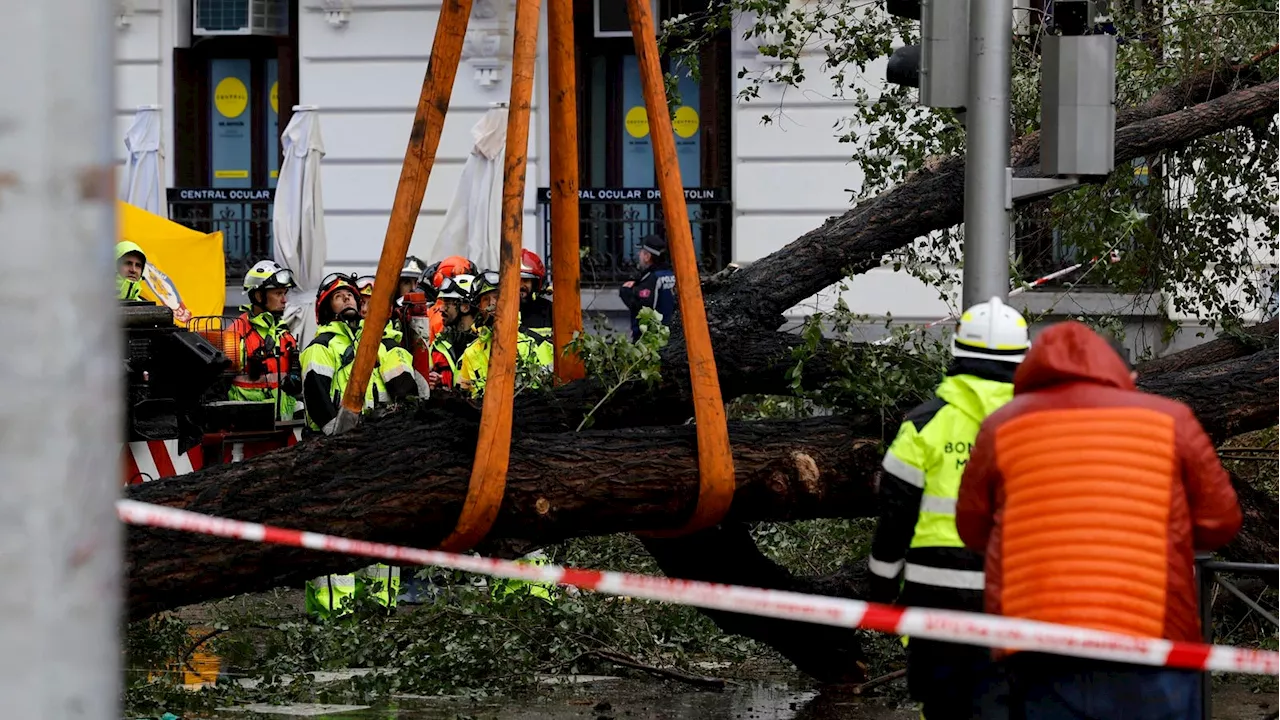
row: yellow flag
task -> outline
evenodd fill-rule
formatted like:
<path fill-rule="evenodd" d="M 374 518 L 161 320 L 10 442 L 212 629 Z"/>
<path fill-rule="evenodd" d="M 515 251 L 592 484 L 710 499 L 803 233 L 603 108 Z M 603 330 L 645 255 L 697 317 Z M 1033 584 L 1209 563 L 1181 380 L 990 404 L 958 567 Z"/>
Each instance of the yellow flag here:
<path fill-rule="evenodd" d="M 118 202 L 119 240 L 136 242 L 146 254 L 147 263 L 141 298 L 170 307 L 174 312 L 175 321 L 184 326 L 194 317 L 223 315 L 226 298 L 226 287 L 222 232 L 202 233 L 123 202 Z"/>

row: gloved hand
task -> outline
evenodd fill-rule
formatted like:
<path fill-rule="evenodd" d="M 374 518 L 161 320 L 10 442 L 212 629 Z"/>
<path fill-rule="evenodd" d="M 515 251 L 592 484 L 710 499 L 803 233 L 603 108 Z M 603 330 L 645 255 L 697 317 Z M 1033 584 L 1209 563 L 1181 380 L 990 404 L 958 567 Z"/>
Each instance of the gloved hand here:
<path fill-rule="evenodd" d="M 868 601 L 883 604 L 891 604 L 896 601 L 900 590 L 899 578 L 886 578 L 871 573 Z"/>
<path fill-rule="evenodd" d="M 255 381 L 262 377 L 266 371 L 266 361 L 269 356 L 265 347 L 260 347 L 248 358 L 246 371 L 250 379 Z"/>

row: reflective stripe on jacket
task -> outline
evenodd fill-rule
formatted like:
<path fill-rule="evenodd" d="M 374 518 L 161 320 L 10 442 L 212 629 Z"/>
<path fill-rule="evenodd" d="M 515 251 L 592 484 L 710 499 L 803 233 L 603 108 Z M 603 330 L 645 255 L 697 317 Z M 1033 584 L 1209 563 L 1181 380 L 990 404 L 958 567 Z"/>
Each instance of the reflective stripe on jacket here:
<path fill-rule="evenodd" d="M 318 327 L 316 337 L 301 354 L 303 369 L 303 394 L 309 429 L 320 431 L 337 416 L 345 389 L 352 371 L 360 333 L 345 322 L 337 320 Z M 412 356 L 391 339 L 384 336 L 378 350 L 378 361 L 366 391 L 365 410 L 396 399 L 423 394 L 419 392 L 425 385 L 425 380 L 412 368 Z"/>
<path fill-rule="evenodd" d="M 1012 398 L 1012 364 L 961 359 L 938 387 L 936 398 L 909 411 L 885 456 L 880 491 L 880 518 L 873 541 L 869 570 L 881 578 L 892 579 L 902 575 L 904 582 L 902 603 L 939 607 L 980 609 L 983 580 L 981 557 L 965 549 L 955 526 L 955 509 L 961 478 L 983 419 Z M 984 377 L 959 371 L 973 368 L 983 372 Z"/>
<path fill-rule="evenodd" d="M 228 400 L 276 403 L 281 379 L 291 371 L 289 355 L 297 348 L 297 343 L 287 328 L 274 314 L 265 311 L 252 317 L 245 311 L 236 320 L 231 327 L 239 339 L 239 365 L 242 370 L 232 381 L 228 394 Z M 297 399 L 286 394 L 279 397 L 280 408 L 279 420 L 293 419 Z M 255 380 L 248 371 L 251 358 L 265 345 L 269 355 L 261 361 L 261 373 Z"/>
<path fill-rule="evenodd" d="M 482 392 L 487 377 L 492 339 L 492 328 L 481 328 L 479 336 L 463 351 L 457 383 L 469 387 L 474 396 Z M 521 362 L 535 362 L 544 367 L 552 367 L 554 363 L 554 346 L 548 341 L 539 341 L 521 331 L 518 331 L 518 357 Z"/>

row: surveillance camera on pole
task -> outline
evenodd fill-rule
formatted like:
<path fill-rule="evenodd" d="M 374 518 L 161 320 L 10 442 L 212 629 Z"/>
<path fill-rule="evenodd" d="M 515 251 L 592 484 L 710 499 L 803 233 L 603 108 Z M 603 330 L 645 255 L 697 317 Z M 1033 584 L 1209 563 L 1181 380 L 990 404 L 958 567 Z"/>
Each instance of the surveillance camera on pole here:
<path fill-rule="evenodd" d="M 962 108 L 967 104 L 969 72 L 969 0 L 887 0 L 887 10 L 892 15 L 920 21 L 920 43 L 895 49 L 888 62 L 885 76 L 889 82 L 919 89 L 919 104 L 927 107 Z"/>
<path fill-rule="evenodd" d="M 1041 82 L 1041 151 L 1043 172 L 1052 177 L 1109 175 L 1114 166 L 1115 88 L 1116 43 L 1114 37 L 1095 30 L 1099 13 L 1095 0 L 1057 0 L 1053 6 L 1051 33 L 1043 38 Z"/>

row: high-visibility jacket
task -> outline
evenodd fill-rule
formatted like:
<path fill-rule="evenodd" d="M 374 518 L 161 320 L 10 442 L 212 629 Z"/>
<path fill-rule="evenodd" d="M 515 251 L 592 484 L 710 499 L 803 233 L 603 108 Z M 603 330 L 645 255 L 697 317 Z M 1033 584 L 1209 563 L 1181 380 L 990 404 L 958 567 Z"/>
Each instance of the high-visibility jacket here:
<path fill-rule="evenodd" d="M 494 579 L 491 588 L 491 597 L 496 600 L 502 600 L 517 592 L 522 588 L 527 588 L 528 594 L 550 603 L 554 601 L 555 585 L 551 583 L 526 581 L 517 579 Z M 550 564 L 550 559 L 540 551 L 536 551 L 515 561 L 520 564 L 541 565 Z"/>
<path fill-rule="evenodd" d="M 117 272 L 116 276 L 117 292 L 117 299 L 122 300 L 134 301 L 139 299 L 143 282 L 130 280 L 122 276 Z M 127 254 L 133 251 L 146 257 L 142 248 L 135 243 L 128 241 L 124 241 L 116 244 L 116 258 L 117 264 Z"/>
<path fill-rule="evenodd" d="M 336 320 L 317 328 L 317 334 L 301 355 L 303 370 L 303 394 L 308 426 L 312 431 L 320 431 L 337 417 L 344 391 L 352 371 L 362 323 L 355 330 L 346 322 Z M 366 391 L 365 410 L 406 397 L 420 395 L 419 388 L 425 388 L 425 382 L 413 368 L 411 355 L 393 340 L 384 336 L 378 351 L 378 360 Z"/>
<path fill-rule="evenodd" d="M 290 358 L 297 348 L 297 342 L 282 321 L 269 311 L 250 316 L 246 311 L 236 319 L 231 328 L 239 339 L 239 367 L 243 370 L 232 381 L 228 396 L 229 400 L 279 403 L 279 419 L 288 420 L 293 418 L 296 407 L 296 397 L 281 391 L 281 383 L 288 385 L 287 376 L 299 369 L 290 365 Z M 254 361 L 254 355 L 265 349 L 266 358 Z"/>
<path fill-rule="evenodd" d="M 955 510 L 961 478 L 983 419 L 1012 399 L 1014 364 L 961 359 L 938 387 L 936 397 L 909 412 L 885 456 L 879 496 L 880 516 L 872 546 L 868 569 L 881 580 L 903 579 L 901 603 L 909 605 L 980 610 L 984 582 L 981 556 L 966 549 L 955 527 Z"/>
<path fill-rule="evenodd" d="M 452 387 L 456 385 L 460 376 L 460 367 L 464 351 L 468 347 L 470 338 L 476 337 L 474 332 L 455 330 L 438 333 L 431 345 L 432 371 L 440 375 L 442 387 Z"/>
<path fill-rule="evenodd" d="M 117 299 L 122 300 L 134 301 L 140 299 L 141 286 L 141 282 L 129 280 L 118 274 L 116 275 L 117 291 Z"/>
<path fill-rule="evenodd" d="M 479 331 L 479 335 L 463 352 L 460 366 L 458 384 L 469 383 L 469 387 L 473 395 L 479 395 L 483 390 L 487 377 L 492 339 L 492 328 L 485 327 Z M 522 328 L 518 331 L 517 344 L 518 359 L 522 362 L 535 362 L 544 367 L 552 367 L 554 363 L 554 348 L 548 338 L 534 337 Z"/>
<path fill-rule="evenodd" d="M 352 611 L 356 593 L 366 593 L 379 604 L 388 608 L 395 608 L 400 590 L 400 569 L 382 564 L 375 564 L 361 569 L 352 574 L 336 575 L 324 575 L 307 582 L 305 596 L 306 611 L 324 618 L 338 617 Z"/>

